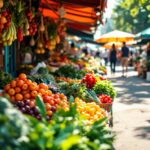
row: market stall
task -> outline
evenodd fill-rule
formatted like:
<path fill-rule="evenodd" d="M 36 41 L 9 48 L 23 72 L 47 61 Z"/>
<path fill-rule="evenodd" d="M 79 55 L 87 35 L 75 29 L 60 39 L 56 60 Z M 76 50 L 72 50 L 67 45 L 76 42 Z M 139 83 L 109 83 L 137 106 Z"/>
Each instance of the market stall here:
<path fill-rule="evenodd" d="M 150 80 L 149 75 L 150 67 L 149 69 L 150 65 L 149 66 L 150 62 L 150 58 L 149 53 L 150 45 L 149 47 L 150 43 L 149 45 L 150 41 L 150 28 L 147 29 L 143 30 L 145 31 L 142 31 L 135 36 L 135 40 L 137 41 L 137 45 L 139 46 L 142 51 L 141 50 L 141 55 L 137 58 L 135 58 L 135 67 L 138 72 L 138 76 L 140 76 L 148 81 Z"/>
<path fill-rule="evenodd" d="M 0 1 L 0 21 L 1 25 L 0 32 L 0 42 L 5 52 L 5 70 L 1 70 L 0 75 L 0 118 L 1 122 L 0 138 L 2 134 L 3 140 L 1 141 L 3 148 L 0 144 L 0 149 L 12 149 L 16 150 L 45 149 L 67 150 L 76 149 L 104 149 L 106 150 L 113 149 L 113 143 L 114 135 L 111 133 L 110 126 L 112 126 L 112 106 L 116 93 L 115 89 L 105 76 L 107 72 L 106 68 L 100 65 L 93 57 L 88 54 L 78 52 L 73 43 L 70 48 L 66 39 L 66 35 L 67 28 L 76 30 L 85 34 L 92 27 L 96 27 L 98 19 L 102 23 L 102 15 L 106 6 L 106 0 L 101 0 L 87 1 L 81 0 L 80 2 L 75 0 L 71 1 L 43 0 L 37 2 L 34 0 L 25 1 L 21 0 Z"/>

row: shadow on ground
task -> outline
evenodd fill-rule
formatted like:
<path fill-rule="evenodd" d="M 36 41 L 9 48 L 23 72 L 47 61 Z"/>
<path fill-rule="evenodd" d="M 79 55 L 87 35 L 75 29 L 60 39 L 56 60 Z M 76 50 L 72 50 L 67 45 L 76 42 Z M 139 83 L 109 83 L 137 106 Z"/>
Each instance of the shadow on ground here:
<path fill-rule="evenodd" d="M 150 83 L 149 83 L 144 80 L 144 82 L 141 78 L 140 80 L 137 76 L 131 76 L 127 78 L 122 77 L 118 77 L 108 78 L 113 81 L 112 82 L 116 89 L 117 93 L 117 98 L 119 98 L 122 104 L 123 103 L 129 105 L 137 103 L 141 103 L 146 104 L 145 100 L 149 98 L 150 96 Z"/>
<path fill-rule="evenodd" d="M 135 130 L 136 136 L 143 139 L 147 139 L 150 140 L 150 127 L 143 126 L 145 127 L 137 127 Z"/>

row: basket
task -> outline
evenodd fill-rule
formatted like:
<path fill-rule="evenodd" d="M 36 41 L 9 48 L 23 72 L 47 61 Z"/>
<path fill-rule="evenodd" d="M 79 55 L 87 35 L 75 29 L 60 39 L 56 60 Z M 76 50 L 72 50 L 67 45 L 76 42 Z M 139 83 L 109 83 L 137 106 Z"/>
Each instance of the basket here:
<path fill-rule="evenodd" d="M 104 109 L 108 112 L 110 112 L 112 106 L 112 102 L 111 104 L 109 103 L 100 103 L 100 107 Z"/>

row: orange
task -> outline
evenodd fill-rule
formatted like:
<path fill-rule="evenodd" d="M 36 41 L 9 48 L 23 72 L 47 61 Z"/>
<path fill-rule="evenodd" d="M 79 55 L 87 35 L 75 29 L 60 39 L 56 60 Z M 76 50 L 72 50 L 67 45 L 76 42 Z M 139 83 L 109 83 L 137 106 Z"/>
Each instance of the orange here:
<path fill-rule="evenodd" d="M 15 95 L 15 90 L 12 88 L 11 88 L 8 90 L 8 94 L 12 96 Z"/>
<path fill-rule="evenodd" d="M 15 93 L 20 93 L 21 91 L 22 90 L 18 87 L 15 88 Z"/>
<path fill-rule="evenodd" d="M 14 80 L 10 82 L 11 87 L 14 88 L 16 87 L 16 83 L 18 83 Z"/>
<path fill-rule="evenodd" d="M 38 90 L 38 85 L 34 84 L 36 83 L 31 83 L 29 86 L 29 88 L 31 91 Z"/>
<path fill-rule="evenodd" d="M 48 96 L 51 96 L 52 95 L 52 91 L 50 90 L 48 90 L 47 93 Z"/>
<path fill-rule="evenodd" d="M 17 87 L 22 87 L 24 83 L 24 81 L 22 80 L 18 80 L 17 83 Z"/>
<path fill-rule="evenodd" d="M 27 78 L 26 74 L 22 73 L 20 74 L 19 75 L 19 79 L 23 80 L 27 79 Z"/>
<path fill-rule="evenodd" d="M 22 89 L 23 90 L 27 90 L 28 88 L 28 84 L 23 84 Z"/>
<path fill-rule="evenodd" d="M 31 92 L 31 95 L 34 99 L 38 94 L 39 93 L 35 90 Z"/>
<path fill-rule="evenodd" d="M 16 79 L 15 77 L 15 81 L 18 81 L 21 80 L 17 77 Z"/>
<path fill-rule="evenodd" d="M 39 93 L 43 95 L 45 95 L 45 93 L 46 93 L 44 89 L 39 89 Z"/>
<path fill-rule="evenodd" d="M 5 92 L 9 90 L 11 86 L 9 85 L 11 84 L 7 84 L 4 88 L 4 90 Z"/>
<path fill-rule="evenodd" d="M 23 99 L 23 95 L 18 93 L 15 95 L 15 99 L 18 101 L 22 101 Z"/>
<path fill-rule="evenodd" d="M 47 90 L 49 89 L 47 85 L 44 83 L 40 83 L 39 85 L 39 89 L 40 88 Z"/>
<path fill-rule="evenodd" d="M 27 94 L 24 94 L 24 99 L 30 99 L 31 95 L 29 93 L 25 93 Z"/>
<path fill-rule="evenodd" d="M 52 116 L 53 112 L 50 110 L 48 110 L 47 113 L 48 116 Z"/>
<path fill-rule="evenodd" d="M 30 85 L 32 82 L 32 81 L 28 79 L 27 81 L 26 79 L 26 84 Z"/>
<path fill-rule="evenodd" d="M 51 110 L 51 105 L 48 103 L 46 103 L 46 110 Z"/>
<path fill-rule="evenodd" d="M 21 91 L 21 92 L 23 95 L 30 92 L 27 90 Z"/>

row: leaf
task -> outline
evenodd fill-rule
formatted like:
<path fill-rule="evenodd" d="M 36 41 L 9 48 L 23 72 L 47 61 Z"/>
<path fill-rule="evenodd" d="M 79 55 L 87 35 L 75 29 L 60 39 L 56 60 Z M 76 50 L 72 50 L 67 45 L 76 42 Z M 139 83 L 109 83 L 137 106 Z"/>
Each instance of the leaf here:
<path fill-rule="evenodd" d="M 73 145 L 77 145 L 79 142 L 81 138 L 79 135 L 72 135 L 70 136 L 64 140 L 61 144 L 61 149 L 64 150 L 69 150 Z"/>
<path fill-rule="evenodd" d="M 45 106 L 43 102 L 41 97 L 39 96 L 37 96 L 36 99 L 36 103 L 39 109 L 42 116 L 43 117 L 45 118 L 46 116 L 46 111 Z"/>
<path fill-rule="evenodd" d="M 100 102 L 95 92 L 96 91 L 90 90 L 85 90 L 86 94 L 93 100 L 97 103 L 101 103 Z"/>
<path fill-rule="evenodd" d="M 74 97 L 72 96 L 70 96 L 69 101 L 71 104 L 74 102 Z"/>

